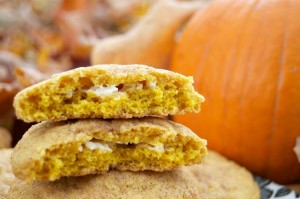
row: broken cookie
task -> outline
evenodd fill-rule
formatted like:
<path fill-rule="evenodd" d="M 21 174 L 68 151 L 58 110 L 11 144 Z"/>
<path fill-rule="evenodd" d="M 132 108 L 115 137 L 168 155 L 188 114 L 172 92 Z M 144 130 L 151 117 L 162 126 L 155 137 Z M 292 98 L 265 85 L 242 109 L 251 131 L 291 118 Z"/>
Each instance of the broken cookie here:
<path fill-rule="evenodd" d="M 80 176 L 105 172 L 111 168 L 122 171 L 142 171 L 146 170 L 159 171 L 171 170 L 186 165 L 198 164 L 202 162 L 207 153 L 206 144 L 206 140 L 200 138 L 189 129 L 184 126 L 161 118 L 149 117 L 138 119 L 121 119 L 109 120 L 97 119 L 73 120 L 58 122 L 44 122 L 35 125 L 27 131 L 20 142 L 16 146 L 12 155 L 12 164 L 14 173 L 17 177 L 28 181 L 43 180 L 50 180 L 52 181 L 64 176 Z"/>

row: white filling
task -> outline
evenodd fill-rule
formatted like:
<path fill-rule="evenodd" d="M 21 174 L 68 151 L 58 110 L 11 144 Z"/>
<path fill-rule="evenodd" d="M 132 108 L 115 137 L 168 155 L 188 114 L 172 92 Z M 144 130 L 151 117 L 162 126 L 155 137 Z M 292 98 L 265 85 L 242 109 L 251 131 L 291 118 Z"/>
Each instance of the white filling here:
<path fill-rule="evenodd" d="M 78 149 L 79 152 L 82 152 L 83 151 L 83 147 L 81 146 L 79 146 Z"/>
<path fill-rule="evenodd" d="M 148 86 L 151 88 L 152 88 L 156 87 L 157 83 L 155 82 L 149 82 Z"/>
<path fill-rule="evenodd" d="M 89 141 L 84 144 L 86 148 L 88 148 L 90 150 L 94 150 L 98 149 L 102 151 L 110 152 L 114 151 L 109 147 L 110 146 L 106 143 L 95 142 Z M 147 148 L 147 149 L 161 153 L 165 151 L 164 149 L 164 145 L 153 145 L 146 143 L 140 143 L 135 145 L 137 146 L 135 147 L 140 148 Z M 78 147 L 78 151 L 82 152 L 84 147 L 80 146 Z M 126 143 L 117 142 L 113 144 L 120 144 L 127 145 Z"/>
<path fill-rule="evenodd" d="M 107 86 L 100 85 L 98 86 L 94 86 L 89 89 L 85 90 L 81 90 L 84 92 L 91 92 L 100 97 L 105 97 L 111 95 L 119 90 L 118 89 L 116 86 L 117 85 L 113 85 Z"/>
<path fill-rule="evenodd" d="M 160 153 L 165 151 L 164 149 L 164 145 L 151 145 L 147 143 L 142 143 L 138 144 L 138 147 L 146 148 L 153 151 L 160 152 Z"/>
<path fill-rule="evenodd" d="M 157 145 L 155 146 L 151 146 L 147 148 L 150 150 L 151 150 L 159 152 L 164 152 L 164 146 L 162 145 Z"/>
<path fill-rule="evenodd" d="M 71 98 L 73 95 L 73 91 L 70 91 L 66 93 L 66 97 L 69 98 Z"/>
<path fill-rule="evenodd" d="M 122 89 L 120 90 L 125 91 L 133 91 L 141 89 L 143 89 L 143 84 L 141 83 L 128 83 L 124 84 Z"/>
<path fill-rule="evenodd" d="M 98 96 L 102 98 L 105 97 L 112 95 L 116 93 L 124 95 L 126 91 L 133 91 L 143 89 L 143 84 L 141 83 L 128 83 L 124 84 L 122 89 L 120 91 L 116 85 L 107 85 L 109 86 L 100 85 L 94 86 L 88 89 L 84 89 L 78 91 L 82 92 L 91 92 Z M 149 82 L 148 84 L 149 88 L 153 88 L 157 86 L 157 83 L 155 82 Z M 65 94 L 67 98 L 71 98 L 73 96 L 74 92 L 75 91 L 70 91 Z M 121 97 L 120 95 L 119 98 Z"/>
<path fill-rule="evenodd" d="M 98 149 L 103 151 L 112 152 L 112 149 L 108 146 L 109 145 L 105 143 L 101 143 L 88 141 L 88 142 L 85 143 L 85 145 L 88 149 L 93 150 Z"/>

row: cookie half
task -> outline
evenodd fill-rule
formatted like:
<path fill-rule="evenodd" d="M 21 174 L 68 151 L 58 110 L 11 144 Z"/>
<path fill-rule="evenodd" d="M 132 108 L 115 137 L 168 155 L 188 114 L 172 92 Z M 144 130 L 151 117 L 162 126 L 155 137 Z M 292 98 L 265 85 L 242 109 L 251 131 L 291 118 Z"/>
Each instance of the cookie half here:
<path fill-rule="evenodd" d="M 117 119 L 113 120 L 91 119 L 74 121 L 54 122 L 44 122 L 35 125 L 28 130 L 15 148 L 12 157 L 12 162 L 13 170 L 16 176 L 27 181 L 44 180 L 56 180 L 63 176 L 79 176 L 90 174 L 102 173 L 112 168 L 119 170 L 141 171 L 146 170 L 161 171 L 170 170 L 185 165 L 189 165 L 201 163 L 205 156 L 207 151 L 206 146 L 206 140 L 201 139 L 186 127 L 164 119 L 148 117 L 139 119 Z"/>
<path fill-rule="evenodd" d="M 68 119 L 83 118 L 125 118 L 140 117 L 156 115 L 164 116 L 168 115 L 181 114 L 188 112 L 199 112 L 201 103 L 205 99 L 193 89 L 193 77 L 186 77 L 177 73 L 166 70 L 158 69 L 142 65 L 97 65 L 95 66 L 78 68 L 73 70 L 61 73 L 53 76 L 49 79 L 27 88 L 18 93 L 14 100 L 14 105 L 17 117 L 27 122 L 54 121 L 59 121 Z"/>
<path fill-rule="evenodd" d="M 249 171 L 216 153 L 209 151 L 206 159 L 202 164 L 189 167 L 182 167 L 176 170 L 159 173 L 150 171 L 146 172 L 112 171 L 102 175 L 92 175 L 77 177 L 62 178 L 54 182 L 45 181 L 41 182 L 36 182 L 29 184 L 24 181 L 16 184 L 11 188 L 8 195 L 8 199 L 33 199 L 38 198 L 53 199 L 60 198 L 69 199 L 78 198 L 101 199 L 113 199 L 117 198 L 128 199 L 149 199 L 166 198 L 173 199 L 177 198 L 196 199 L 260 199 L 260 194 L 259 189 Z"/>

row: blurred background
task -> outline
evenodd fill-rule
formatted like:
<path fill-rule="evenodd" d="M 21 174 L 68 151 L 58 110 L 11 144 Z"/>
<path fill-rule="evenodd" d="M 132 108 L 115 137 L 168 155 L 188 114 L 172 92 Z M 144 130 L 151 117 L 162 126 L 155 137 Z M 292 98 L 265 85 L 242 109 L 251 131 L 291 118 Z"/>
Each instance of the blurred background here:
<path fill-rule="evenodd" d="M 0 83 L 0 108 L 1 126 L 9 130 L 13 135 L 13 146 L 16 143 L 31 124 L 25 124 L 20 121 L 16 120 L 12 106 L 12 101 L 14 96 L 19 90 L 50 77 L 52 74 L 75 68 L 79 66 L 87 66 L 91 65 L 90 58 L 91 50 L 98 40 L 100 40 L 125 33 L 141 18 L 145 15 L 154 4 L 154 0 L 144 0 L 140 1 L 134 0 L 125 1 L 117 0 L 56 0 L 52 1 L 46 0 L 28 0 L 24 1 L 18 0 L 0 0 Z"/>
<path fill-rule="evenodd" d="M 26 124 L 16 118 L 12 104 L 15 94 L 25 88 L 48 78 L 53 74 L 79 67 L 97 64 L 144 64 L 159 68 L 171 70 L 194 77 L 195 89 L 207 99 L 200 113 L 173 117 L 172 119 L 189 127 L 200 136 L 208 140 L 208 148 L 215 150 L 244 166 L 253 173 L 283 184 L 295 184 L 300 182 L 300 165 L 298 159 L 300 148 L 300 31 L 300 0 L 253 0 L 245 1 L 223 0 L 187 0 L 183 1 L 177 0 L 51 0 L 0 0 L 0 125 L 3 136 L 2 140 L 6 139 L 5 147 L 14 146 L 32 124 Z"/>
<path fill-rule="evenodd" d="M 134 63 L 148 64 L 160 68 L 167 68 L 177 34 L 191 16 L 201 7 L 206 6 L 206 1 L 177 1 L 133 0 L 124 1 L 120 0 L 56 0 L 52 1 L 46 0 L 0 0 L 0 7 L 0 119 L 0 126 L 9 130 L 13 136 L 12 146 L 18 141 L 31 124 L 26 124 L 15 118 L 12 103 L 14 95 L 22 89 L 48 78 L 53 74 L 83 66 L 88 66 L 92 64 L 111 63 L 129 64 Z M 162 54 L 157 57 L 157 61 L 151 62 L 149 57 L 156 57 L 155 53 L 147 57 L 135 56 L 136 52 L 139 48 L 148 48 L 152 45 L 154 50 L 160 48 Z M 135 47 L 135 43 L 145 41 L 142 47 Z M 138 54 L 148 54 L 147 49 L 140 49 L 144 51 Z M 132 53 L 127 52 L 127 48 L 133 48 Z M 92 57 L 92 49 L 96 47 L 100 50 L 95 49 Z M 141 19 L 143 19 L 139 25 L 135 26 Z M 119 40 L 123 40 L 127 38 L 128 42 Z M 154 4 L 156 6 L 151 13 Z"/>

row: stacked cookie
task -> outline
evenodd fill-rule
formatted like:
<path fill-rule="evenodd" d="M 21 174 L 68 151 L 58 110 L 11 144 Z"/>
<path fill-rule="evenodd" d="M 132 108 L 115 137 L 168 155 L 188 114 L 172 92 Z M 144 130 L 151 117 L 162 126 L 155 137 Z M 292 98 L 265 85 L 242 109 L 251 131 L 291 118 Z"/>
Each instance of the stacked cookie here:
<path fill-rule="evenodd" d="M 27 122 L 42 122 L 31 127 L 25 134 L 14 149 L 12 156 L 12 167 L 16 176 L 29 182 L 44 180 L 54 181 L 64 177 L 106 173 L 109 169 L 117 170 L 119 176 L 123 175 L 121 171 L 163 171 L 172 170 L 187 165 L 200 164 L 207 154 L 206 141 L 200 138 L 185 126 L 157 117 L 200 111 L 200 105 L 205 99 L 195 91 L 192 85 L 193 81 L 191 77 L 187 77 L 173 72 L 140 65 L 98 65 L 96 66 L 79 68 L 56 75 L 45 81 L 25 89 L 16 95 L 14 105 L 18 117 Z"/>
<path fill-rule="evenodd" d="M 185 199 L 195 198 L 204 199 L 260 199 L 260 194 L 259 189 L 252 176 L 248 171 L 235 163 L 230 161 L 213 151 L 209 151 L 207 156 L 202 164 L 185 167 L 170 171 L 161 172 L 147 171 L 141 172 L 119 171 L 111 170 L 105 174 L 101 175 L 89 175 L 78 177 L 74 177 L 62 178 L 53 182 L 49 181 L 40 181 L 30 184 L 23 181 L 14 183 L 10 189 L 8 194 L 7 199 L 66 199 L 113 199 L 117 198 L 128 199 L 154 199 L 161 198 L 178 199 L 176 198 Z M 0 199 L 1 197 L 1 186 L 0 188 Z M 0 175 L 0 184 L 1 182 L 1 173 Z"/>

